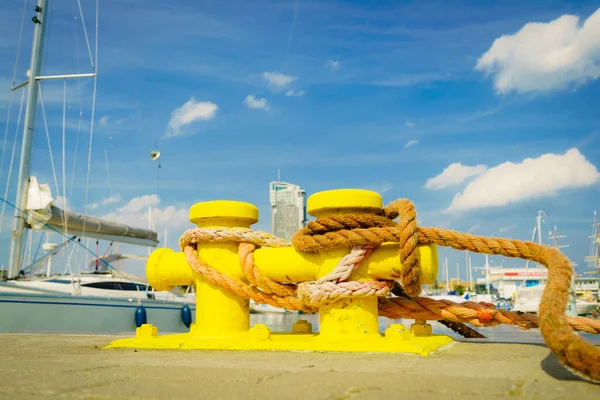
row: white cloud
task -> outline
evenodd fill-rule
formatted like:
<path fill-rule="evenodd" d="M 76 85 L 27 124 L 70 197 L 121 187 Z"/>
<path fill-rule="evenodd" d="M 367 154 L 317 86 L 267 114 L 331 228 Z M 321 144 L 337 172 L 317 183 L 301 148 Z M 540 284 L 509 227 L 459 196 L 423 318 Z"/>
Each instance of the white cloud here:
<path fill-rule="evenodd" d="M 419 143 L 418 140 L 409 140 L 409 141 L 405 143 L 404 148 L 406 148 L 410 147 Z"/>
<path fill-rule="evenodd" d="M 335 70 L 339 69 L 341 66 L 341 65 L 340 61 L 330 59 L 325 63 L 326 67 L 331 68 L 329 69 Z"/>
<path fill-rule="evenodd" d="M 452 79 L 452 74 L 448 73 L 432 72 L 423 72 L 425 73 L 413 74 L 407 74 L 393 77 L 393 78 L 381 81 L 377 81 L 373 82 L 374 85 L 381 86 L 402 87 L 407 86 L 418 85 L 426 83 L 437 82 L 441 82 L 448 81 Z"/>
<path fill-rule="evenodd" d="M 217 105 L 209 101 L 205 102 L 197 102 L 193 96 L 188 101 L 171 113 L 171 117 L 168 126 L 166 137 L 185 136 L 181 129 L 181 128 L 197 121 L 204 121 L 213 119 L 216 115 L 218 109 Z"/>
<path fill-rule="evenodd" d="M 152 221 L 152 229 L 159 229 L 162 237 L 164 228 L 168 230 L 170 235 L 174 234 L 178 235 L 191 226 L 188 219 L 189 213 L 187 208 L 179 208 L 172 205 L 164 207 L 160 207 L 160 198 L 155 194 L 132 198 L 127 205 L 103 216 L 102 219 L 123 223 L 133 227 L 144 228 L 148 228 L 150 218 Z M 152 210 L 148 210 L 148 206 L 152 206 Z M 176 246 L 175 242 L 170 245 Z"/>
<path fill-rule="evenodd" d="M 297 92 L 296 92 L 292 89 L 291 89 L 286 92 L 286 96 L 290 97 L 291 96 L 296 97 L 300 97 L 304 95 L 306 93 L 305 90 L 301 90 Z"/>
<path fill-rule="evenodd" d="M 109 116 L 104 116 L 99 119 L 99 125 L 101 126 L 105 126 L 107 125 L 109 120 Z"/>
<path fill-rule="evenodd" d="M 253 95 L 248 95 L 243 101 L 242 103 L 246 105 L 248 108 L 257 109 L 262 109 L 266 111 L 269 111 L 270 107 L 266 98 L 262 98 L 256 97 Z"/>
<path fill-rule="evenodd" d="M 511 226 L 501 227 L 499 230 L 499 231 L 501 234 L 505 234 L 510 231 L 514 229 L 517 226 L 515 225 L 509 225 Z"/>
<path fill-rule="evenodd" d="M 269 111 L 270 107 L 266 98 L 258 98 L 253 95 L 248 95 L 243 101 L 242 103 L 246 105 L 248 108 L 257 109 L 262 109 L 266 111 Z"/>
<path fill-rule="evenodd" d="M 415 126 L 415 123 L 410 121 L 406 121 L 405 124 L 408 128 L 411 128 Z"/>
<path fill-rule="evenodd" d="M 576 148 L 572 148 L 562 155 L 549 153 L 536 158 L 528 158 L 519 163 L 506 162 L 489 169 L 467 185 L 463 192 L 456 195 L 446 212 L 488 207 L 501 206 L 525 200 L 551 196 L 562 190 L 586 187 L 597 183 L 600 179 L 600 174 L 595 166 L 590 163 Z"/>
<path fill-rule="evenodd" d="M 527 23 L 517 33 L 504 35 L 496 39 L 488 50 L 478 60 L 475 68 L 493 76 L 495 88 L 498 94 L 508 93 L 512 91 L 521 92 L 557 90 L 566 88 L 571 84 L 580 84 L 600 77 L 600 8 L 580 26 L 579 17 L 572 15 L 564 15 L 548 23 Z"/>
<path fill-rule="evenodd" d="M 149 195 L 145 195 L 131 199 L 126 205 L 116 210 L 120 213 L 134 213 L 143 210 L 148 209 L 148 207 L 152 207 L 157 206 L 160 202 L 158 195 L 154 194 Z"/>
<path fill-rule="evenodd" d="M 487 167 L 482 164 L 475 166 L 465 166 L 460 163 L 453 163 L 444 169 L 441 174 L 429 179 L 425 184 L 425 188 L 436 190 L 459 184 L 469 178 L 480 174 L 486 171 Z"/>
<path fill-rule="evenodd" d="M 482 228 L 480 224 L 476 224 L 468 228 L 467 233 L 474 233 Z"/>
<path fill-rule="evenodd" d="M 263 77 L 267 82 L 269 87 L 274 90 L 278 91 L 283 89 L 287 87 L 291 83 L 297 79 L 297 77 L 283 74 L 274 72 L 264 72 Z"/>
<path fill-rule="evenodd" d="M 119 193 L 105 198 L 98 202 L 93 203 L 88 205 L 88 208 L 92 210 L 99 208 L 99 207 L 117 203 L 121 201 Z"/>

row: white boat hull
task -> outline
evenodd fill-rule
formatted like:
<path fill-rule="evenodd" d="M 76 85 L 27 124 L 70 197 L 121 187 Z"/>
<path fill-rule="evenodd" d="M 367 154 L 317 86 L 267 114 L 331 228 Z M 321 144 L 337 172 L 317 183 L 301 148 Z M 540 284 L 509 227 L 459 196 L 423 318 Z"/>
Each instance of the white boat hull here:
<path fill-rule="evenodd" d="M 138 307 L 138 299 L 107 298 L 84 296 L 74 296 L 62 294 L 2 292 L 0 296 L 0 333 L 65 333 L 88 334 L 130 334 L 135 332 L 136 326 L 135 312 Z M 146 322 L 158 326 L 159 332 L 168 333 L 180 333 L 189 331 L 182 317 L 184 304 L 149 299 L 141 301 L 141 306 L 146 310 Z M 190 309 L 192 322 L 195 320 L 195 305 L 187 304 Z"/>

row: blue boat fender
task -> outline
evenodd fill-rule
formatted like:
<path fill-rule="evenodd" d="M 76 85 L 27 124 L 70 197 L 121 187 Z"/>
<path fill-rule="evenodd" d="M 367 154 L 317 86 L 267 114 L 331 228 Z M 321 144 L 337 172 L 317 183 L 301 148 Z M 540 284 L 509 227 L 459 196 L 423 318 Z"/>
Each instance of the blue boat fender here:
<path fill-rule="evenodd" d="M 145 308 L 143 305 L 139 305 L 136 309 L 135 314 L 135 322 L 137 327 L 142 327 L 140 326 L 147 323 L 147 316 Z"/>
<path fill-rule="evenodd" d="M 182 308 L 182 322 L 183 322 L 185 326 L 189 328 L 192 322 L 192 313 L 190 308 L 186 303 Z"/>

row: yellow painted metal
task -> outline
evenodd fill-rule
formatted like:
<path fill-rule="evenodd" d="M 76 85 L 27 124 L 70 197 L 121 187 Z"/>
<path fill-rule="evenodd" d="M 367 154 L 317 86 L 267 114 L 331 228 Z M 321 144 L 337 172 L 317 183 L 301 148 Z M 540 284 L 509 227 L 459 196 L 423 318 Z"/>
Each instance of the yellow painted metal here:
<path fill-rule="evenodd" d="M 196 287 L 196 325 L 191 331 L 192 336 L 205 337 L 217 337 L 230 336 L 242 332 L 248 332 L 250 327 L 249 316 L 249 300 L 236 295 L 221 287 L 213 285 L 202 276 L 197 276 L 195 281 Z M 258 208 L 248 203 L 228 201 L 213 201 L 194 205 L 190 210 L 190 221 L 194 223 L 199 227 L 209 228 L 214 227 L 243 227 L 248 228 L 258 221 Z M 239 280 L 244 276 L 239 264 L 238 243 L 226 242 L 224 243 L 203 243 L 197 245 L 197 251 L 200 258 L 209 265 L 232 278 Z"/>
<path fill-rule="evenodd" d="M 316 280 L 320 270 L 332 270 L 349 251 L 344 248 L 336 249 L 322 253 L 304 253 L 296 251 L 292 246 L 283 248 L 261 248 L 254 251 L 254 259 L 256 267 L 266 276 L 278 282 L 298 282 Z M 176 252 L 170 249 L 158 249 L 153 251 L 147 262 L 146 271 L 147 278 L 151 286 L 156 290 L 168 290 L 179 285 L 190 285 L 194 283 L 194 275 L 182 252 Z M 385 243 L 379 247 L 363 262 L 367 269 L 367 276 L 372 279 L 378 279 L 391 280 L 399 278 L 400 263 L 397 243 Z M 421 265 L 421 284 L 433 284 L 437 278 L 438 262 L 437 246 L 433 245 L 419 246 Z"/>
<path fill-rule="evenodd" d="M 188 286 L 195 283 L 195 277 L 193 272 L 186 260 L 184 252 L 176 252 L 168 248 L 162 248 L 153 251 L 147 261 L 146 266 L 146 276 L 151 287 L 158 291 L 167 291 L 176 286 Z"/>
<path fill-rule="evenodd" d="M 349 337 L 359 338 L 379 336 L 378 313 L 378 301 L 376 296 L 362 298 L 347 298 L 325 305 L 319 309 L 320 325 L 320 333 L 323 337 L 335 340 L 340 338 Z M 364 213 L 372 213 L 382 210 L 382 197 L 373 191 L 347 189 L 322 192 L 310 196 L 307 202 L 307 210 L 310 215 L 321 217 L 326 217 L 339 213 L 353 212 Z M 353 274 L 349 277 L 348 281 L 369 280 L 367 263 L 361 263 Z M 318 271 L 317 278 L 325 276 L 331 272 L 337 265 L 330 263 L 321 266 Z M 399 265 L 399 260 L 396 252 L 396 260 Z"/>
<path fill-rule="evenodd" d="M 372 191 L 357 189 L 339 189 L 319 192 L 310 196 L 307 201 L 307 211 L 311 216 L 320 217 L 341 213 L 358 212 L 381 211 L 383 204 L 381 196 L 377 193 Z"/>
<path fill-rule="evenodd" d="M 408 353 L 427 356 L 453 343 L 453 339 L 445 335 L 439 335 L 417 336 L 400 324 L 392 324 L 385 331 L 385 335 L 373 335 L 359 339 L 355 337 L 327 337 L 315 333 L 307 332 L 283 333 L 273 332 L 263 324 L 256 324 L 248 332 L 229 337 L 199 338 L 188 334 L 156 335 L 152 326 L 147 328 L 144 324 L 139 330 L 145 328 L 143 334 L 139 334 L 134 338 L 118 339 L 104 348 L 168 349 L 203 350 L 254 350 L 344 352 Z M 295 323 L 302 328 L 310 326 L 307 321 L 301 320 Z"/>
<path fill-rule="evenodd" d="M 249 203 L 237 201 L 225 200 L 217 200 L 215 201 L 201 202 L 196 204 L 190 208 L 189 219 L 193 224 L 204 227 L 216 226 L 239 227 L 249 227 L 254 223 L 258 222 L 259 216 L 258 208 Z"/>
<path fill-rule="evenodd" d="M 254 255 L 255 264 L 262 273 L 272 279 L 279 282 L 299 282 L 317 279 L 321 271 L 331 271 L 348 252 L 346 248 L 335 249 L 321 253 L 304 253 L 296 251 L 292 246 L 283 248 L 262 248 L 255 250 Z M 363 263 L 366 269 L 366 276 L 372 279 L 394 280 L 400 278 L 400 264 L 398 243 L 385 243 L 376 249 Z M 419 246 L 419 250 L 421 265 L 421 284 L 432 284 L 436 281 L 438 269 L 438 257 L 436 245 L 430 245 Z"/>
<path fill-rule="evenodd" d="M 197 301 L 196 318 L 189 333 L 159 336 L 156 328 L 148 323 L 137 329 L 135 338 L 114 341 L 108 347 L 189 349 L 286 350 L 338 351 L 347 352 L 404 352 L 426 355 L 453 341 L 447 335 L 432 335 L 431 326 L 417 320 L 409 330 L 398 324 L 392 324 L 382 336 L 379 332 L 377 298 L 342 300 L 319 309 L 320 333 L 313 333 L 311 322 L 300 320 L 294 324 L 292 333 L 273 333 L 266 325 L 258 324 L 250 329 L 248 301 L 210 283 L 201 277 L 196 278 L 182 253 L 160 248 L 152 254 L 147 263 L 147 276 L 150 283 L 156 290 L 167 290 L 173 286 L 195 284 Z M 255 265 L 266 275 L 281 282 L 314 280 L 329 273 L 349 250 L 345 249 L 334 250 L 321 254 L 305 254 L 297 252 L 292 248 L 267 248 L 255 250 Z M 346 189 L 318 193 L 308 198 L 308 210 L 311 215 L 325 216 L 343 212 L 373 212 L 381 209 L 382 199 L 377 193 L 361 190 Z M 190 211 L 190 220 L 200 227 L 247 227 L 258 221 L 258 210 L 249 203 L 220 201 L 195 204 Z M 349 279 L 353 280 L 396 279 L 399 267 L 398 244 L 380 245 Z M 235 279 L 242 279 L 236 243 L 209 243 L 197 245 L 200 258 L 213 267 Z M 435 246 L 423 246 L 419 248 L 423 273 L 422 283 L 433 283 L 437 274 L 437 251 Z"/>

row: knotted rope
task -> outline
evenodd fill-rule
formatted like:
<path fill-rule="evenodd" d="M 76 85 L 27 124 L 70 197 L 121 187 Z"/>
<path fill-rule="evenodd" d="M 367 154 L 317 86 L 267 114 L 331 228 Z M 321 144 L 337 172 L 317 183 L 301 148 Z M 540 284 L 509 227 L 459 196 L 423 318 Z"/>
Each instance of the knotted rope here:
<path fill-rule="evenodd" d="M 312 312 L 325 303 L 349 297 L 379 296 L 379 314 L 391 318 L 412 318 L 439 321 L 459 332 L 469 335 L 469 328 L 464 323 L 476 326 L 493 326 L 502 323 L 516 325 L 523 329 L 539 328 L 547 344 L 563 365 L 585 379 L 594 382 L 600 382 L 600 350 L 573 333 L 573 329 L 589 333 L 600 333 L 600 323 L 581 317 L 569 318 L 564 315 L 572 271 L 570 261 L 558 250 L 531 242 L 474 236 L 445 229 L 417 227 L 414 205 L 404 198 L 393 202 L 378 214 L 351 214 L 320 218 L 298 231 L 292 240 L 295 249 L 306 252 L 318 252 L 340 247 L 351 248 L 350 252 L 330 274 L 314 282 L 303 282 L 296 285 L 276 282 L 262 275 L 254 264 L 253 251 L 259 246 L 280 247 L 290 246 L 287 242 L 272 235 L 241 228 L 190 229 L 180 237 L 180 246 L 193 270 L 211 282 L 245 298 L 282 308 Z M 539 316 L 497 309 L 486 303 L 466 302 L 459 304 L 447 300 L 439 301 L 427 298 L 409 298 L 420 293 L 419 277 L 420 273 L 418 245 L 433 244 L 461 250 L 525 259 L 545 265 L 549 269 L 548 279 L 540 305 Z M 398 242 L 400 247 L 399 259 L 401 267 L 395 272 L 407 296 L 386 298 L 394 282 L 379 281 L 365 282 L 347 280 L 360 263 L 378 246 L 386 242 Z M 245 277 L 244 281 L 234 279 L 218 271 L 201 260 L 196 251 L 196 245 L 201 242 L 240 242 L 238 249 L 241 267 Z M 399 222 L 392 221 L 399 217 Z"/>
<path fill-rule="evenodd" d="M 354 281 L 346 281 L 362 261 L 372 253 L 373 248 L 353 248 L 350 254 L 346 255 L 339 263 L 334 270 L 322 278 L 314 282 L 303 282 L 298 285 L 298 298 L 306 304 L 315 308 L 327 303 L 344 298 L 350 298 L 378 296 L 384 296 L 388 294 L 392 287 L 392 282 L 382 281 L 372 281 L 368 282 Z"/>
<path fill-rule="evenodd" d="M 409 295 L 415 295 L 417 291 L 415 281 L 418 282 L 418 268 L 417 245 L 435 244 L 461 250 L 530 260 L 546 266 L 548 270 L 548 280 L 540 302 L 539 315 L 539 326 L 546 343 L 562 364 L 587 380 L 600 383 L 600 350 L 574 333 L 564 313 L 566 308 L 568 292 L 571 282 L 572 268 L 569 259 L 556 249 L 527 241 L 510 240 L 499 238 L 486 238 L 445 229 L 416 227 L 416 214 L 412 202 L 406 199 L 401 199 L 393 202 L 383 210 L 384 216 L 391 220 L 400 216 L 400 223 L 383 225 L 382 216 L 362 215 L 360 227 L 355 221 L 347 225 L 342 222 L 344 216 L 320 218 L 313 224 L 297 232 L 292 241 L 295 248 L 305 251 L 324 251 L 338 247 L 361 246 L 376 246 L 386 242 L 398 242 L 401 248 L 400 259 L 403 264 L 401 275 L 404 288 Z M 388 313 L 395 306 L 387 303 Z"/>

